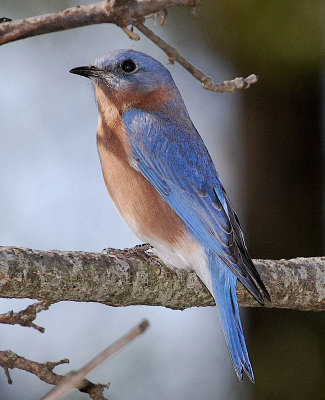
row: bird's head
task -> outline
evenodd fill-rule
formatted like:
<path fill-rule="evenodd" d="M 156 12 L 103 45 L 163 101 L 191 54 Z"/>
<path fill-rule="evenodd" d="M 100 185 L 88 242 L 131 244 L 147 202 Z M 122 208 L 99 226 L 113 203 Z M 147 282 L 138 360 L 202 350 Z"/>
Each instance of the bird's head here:
<path fill-rule="evenodd" d="M 156 102 L 165 103 L 167 97 L 170 99 L 181 97 L 169 72 L 160 62 L 148 55 L 134 50 L 115 50 L 107 55 L 96 60 L 92 65 L 74 68 L 69 72 L 90 78 L 94 83 L 96 88 L 103 92 L 112 101 L 125 110 L 130 108 L 144 105 L 153 107 Z"/>

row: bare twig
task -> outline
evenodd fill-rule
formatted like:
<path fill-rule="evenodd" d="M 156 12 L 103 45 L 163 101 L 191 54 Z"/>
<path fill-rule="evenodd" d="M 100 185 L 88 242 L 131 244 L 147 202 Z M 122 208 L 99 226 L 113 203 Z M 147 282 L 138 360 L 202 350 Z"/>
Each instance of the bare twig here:
<path fill-rule="evenodd" d="M 8 367 L 3 367 L 4 369 L 5 374 L 7 378 L 8 384 L 12 384 L 13 382 L 11 377 L 9 371 Z"/>
<path fill-rule="evenodd" d="M 148 320 L 144 320 L 133 329 L 127 334 L 110 346 L 79 370 L 68 374 L 57 387 L 50 391 L 47 395 L 42 398 L 42 400 L 56 400 L 60 398 L 65 394 L 71 390 L 75 388 L 80 388 L 80 384 L 83 380 L 86 375 L 123 347 L 133 340 L 138 336 L 146 331 L 149 326 Z"/>
<path fill-rule="evenodd" d="M 53 370 L 56 366 L 70 362 L 67 358 L 56 362 L 51 362 L 39 363 L 22 357 L 11 351 L 7 350 L 8 351 L 0 351 L 0 364 L 3 368 L 7 377 L 9 385 L 12 383 L 9 373 L 9 369 L 13 369 L 15 368 L 29 372 L 36 376 L 41 380 L 52 385 L 59 385 L 67 378 L 63 375 L 56 374 Z M 92 400 L 105 400 L 103 393 L 108 386 L 108 384 L 95 384 L 86 379 L 82 379 L 78 388 L 82 393 L 87 393 Z"/>
<path fill-rule="evenodd" d="M 146 16 L 146 19 L 148 19 L 152 18 L 154 23 L 154 26 L 156 26 L 157 22 L 156 22 L 158 17 L 160 17 L 160 26 L 164 26 L 166 22 L 168 14 L 168 9 L 164 9 L 159 12 L 151 15 Z"/>
<path fill-rule="evenodd" d="M 51 13 L 11 22 L 4 22 L 0 24 L 0 45 L 13 41 L 38 35 L 70 29 L 93 24 L 108 23 L 113 23 L 121 27 L 125 27 L 132 24 L 137 21 L 142 21 L 145 16 L 158 12 L 163 9 L 180 6 L 197 7 L 197 0 L 131 0 L 127 1 L 123 0 L 111 0 L 69 8 L 65 10 Z"/>
<path fill-rule="evenodd" d="M 162 10 L 162 13 L 160 21 L 160 26 L 164 26 L 166 22 L 168 14 L 168 10 L 167 9 L 163 9 L 165 10 Z"/>
<path fill-rule="evenodd" d="M 258 78 L 255 74 L 252 74 L 246 78 L 236 78 L 232 80 L 221 83 L 214 83 L 211 77 L 207 76 L 200 70 L 194 66 L 187 60 L 182 56 L 176 48 L 171 46 L 152 31 L 143 24 L 141 23 L 136 23 L 135 25 L 139 31 L 140 31 L 152 41 L 167 54 L 169 62 L 172 63 L 177 62 L 181 65 L 191 74 L 198 80 L 201 82 L 203 88 L 208 90 L 222 93 L 227 92 L 232 92 L 237 89 L 247 89 L 253 84 L 257 82 Z"/>
<path fill-rule="evenodd" d="M 3 368 L 7 377 L 8 383 L 11 385 L 12 381 L 8 370 L 15 368 L 29 372 L 35 375 L 43 381 L 56 387 L 47 394 L 43 399 L 50 400 L 58 399 L 73 388 L 77 388 L 80 391 L 88 394 L 91 399 L 96 400 L 105 400 L 103 393 L 109 386 L 109 384 L 95 384 L 86 379 L 85 376 L 108 358 L 145 331 L 149 326 L 148 320 L 144 320 L 127 334 L 106 349 L 78 371 L 72 372 L 65 376 L 57 374 L 52 370 L 57 366 L 65 363 L 69 363 L 69 359 L 65 359 L 55 362 L 38 363 L 20 356 L 11 351 L 0 351 L 0 364 Z"/>
<path fill-rule="evenodd" d="M 246 78 L 236 78 L 232 80 L 221 83 L 214 83 L 211 77 L 209 77 L 193 65 L 180 54 L 177 49 L 171 46 L 154 33 L 142 23 L 145 17 L 156 15 L 161 11 L 163 12 L 161 19 L 161 26 L 165 23 L 169 7 L 186 6 L 196 9 L 202 1 L 196 0 L 112 0 L 92 4 L 74 7 L 61 11 L 16 21 L 4 22 L 0 24 L 0 45 L 13 41 L 42 34 L 70 29 L 87 25 L 103 23 L 113 23 L 121 27 L 126 34 L 133 40 L 140 40 L 139 36 L 131 30 L 126 27 L 129 25 L 134 25 L 146 36 L 166 53 L 170 62 L 176 61 L 180 64 L 197 79 L 201 82 L 203 88 L 209 90 L 223 93 L 226 92 L 232 92 L 237 89 L 248 89 L 252 84 L 257 82 L 257 76 L 253 74 Z"/>
<path fill-rule="evenodd" d="M 46 310 L 49 308 L 50 304 L 44 301 L 41 301 L 28 306 L 26 309 L 18 312 L 9 311 L 6 313 L 0 315 L 0 323 L 13 325 L 18 324 L 27 327 L 31 327 L 37 330 L 42 333 L 44 333 L 45 329 L 37 325 L 33 322 L 40 311 Z"/>
<path fill-rule="evenodd" d="M 8 383 L 12 384 L 9 374 L 9 369 L 13 369 L 15 368 L 29 372 L 35 375 L 40 379 L 45 382 L 54 385 L 58 385 L 61 381 L 63 377 L 53 372 L 53 369 L 58 365 L 69 363 L 69 359 L 64 359 L 57 362 L 52 362 L 40 363 L 24 358 L 9 350 L 4 351 L 0 351 L 0 364 L 4 369 L 8 371 L 6 374 L 8 379 Z"/>
<path fill-rule="evenodd" d="M 176 309 L 183 309 L 189 307 L 215 305 L 212 297 L 193 271 L 170 270 L 155 255 L 139 248 L 125 250 L 107 249 L 107 254 L 65 251 L 47 251 L 8 247 L 0 247 L 0 272 L 11 278 L 11 282 L 0 280 L 0 296 L 8 298 L 32 298 L 47 301 L 51 303 L 68 300 L 72 301 L 95 302 L 116 306 L 139 305 L 158 305 Z M 255 260 L 255 264 L 272 297 L 272 303 L 267 302 L 265 307 L 286 308 L 304 310 L 325 310 L 325 257 L 313 257 L 311 258 L 298 258 L 290 260 Z M 240 306 L 257 306 L 256 302 L 240 284 L 236 287 Z"/>
<path fill-rule="evenodd" d="M 128 35 L 130 39 L 137 41 L 141 40 L 139 35 L 135 33 L 131 30 L 126 27 L 123 27 L 122 30 Z"/>

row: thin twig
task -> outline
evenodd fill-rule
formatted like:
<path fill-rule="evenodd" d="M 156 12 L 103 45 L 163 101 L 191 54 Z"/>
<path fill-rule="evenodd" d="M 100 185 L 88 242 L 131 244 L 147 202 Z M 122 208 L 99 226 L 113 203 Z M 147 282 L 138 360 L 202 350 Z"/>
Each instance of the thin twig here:
<path fill-rule="evenodd" d="M 11 377 L 10 374 L 8 367 L 3 367 L 5 374 L 7 378 L 8 384 L 10 384 L 10 386 L 13 382 Z"/>
<path fill-rule="evenodd" d="M 86 375 L 127 344 L 136 338 L 136 337 L 145 332 L 149 325 L 148 321 L 144 320 L 133 329 L 126 335 L 120 339 L 110 346 L 79 370 L 68 374 L 57 387 L 50 391 L 47 395 L 42 398 L 42 400 L 56 400 L 60 398 L 65 394 L 71 390 L 75 388 L 80 388 L 80 384 L 83 380 Z"/>
<path fill-rule="evenodd" d="M 140 31 L 152 41 L 167 54 L 169 62 L 173 64 L 176 61 L 181 65 L 191 74 L 198 80 L 201 82 L 203 88 L 208 90 L 222 93 L 227 92 L 232 92 L 237 89 L 247 89 L 253 84 L 257 82 L 258 78 L 256 75 L 252 74 L 246 78 L 236 78 L 232 80 L 221 83 L 214 83 L 211 77 L 207 76 L 200 70 L 193 65 L 187 60 L 182 56 L 176 48 L 171 46 L 152 31 L 143 24 L 141 23 L 134 24 L 139 31 Z"/>
<path fill-rule="evenodd" d="M 37 330 L 42 333 L 46 332 L 44 328 L 37 325 L 33 323 L 38 313 L 49 308 L 50 303 L 45 301 L 41 301 L 28 306 L 26 309 L 17 312 L 9 311 L 6 313 L 0 315 L 0 323 L 13 325 L 17 324 L 26 327 L 31 327 Z"/>
<path fill-rule="evenodd" d="M 41 363 L 24 358 L 9 350 L 5 351 L 0 351 L 0 364 L 3 368 L 9 384 L 12 384 L 12 380 L 9 373 L 9 369 L 19 369 L 31 373 L 44 382 L 53 385 L 58 385 L 65 379 L 64 375 L 57 374 L 52 370 L 59 365 L 69 363 L 69 359 L 65 359 L 55 362 L 49 362 Z M 92 400 L 107 400 L 103 395 L 104 390 L 110 385 L 106 384 L 95 384 L 84 378 L 80 385 L 79 390 L 80 392 L 87 393 Z"/>
<path fill-rule="evenodd" d="M 125 27 L 132 24 L 137 21 L 141 21 L 148 15 L 158 12 L 163 9 L 180 6 L 193 7 L 197 7 L 197 0 L 131 0 L 127 1 L 123 0 L 117 0 L 113 1 L 104 1 L 92 4 L 78 6 L 69 8 L 65 10 L 32 17 L 26 19 L 0 23 L 0 45 L 14 41 L 38 35 L 65 30 L 88 25 L 104 23 L 113 23 L 121 27 Z"/>
<path fill-rule="evenodd" d="M 162 10 L 162 13 L 160 21 L 160 26 L 164 26 L 166 22 L 168 14 L 168 10 L 167 9 L 163 9 L 165 10 Z"/>
<path fill-rule="evenodd" d="M 4 22 L 0 24 L 0 45 L 13 41 L 42 34 L 70 29 L 87 25 L 103 23 L 113 23 L 121 27 L 126 34 L 133 40 L 140 40 L 139 36 L 131 30 L 126 27 L 129 25 L 134 25 L 146 36 L 151 40 L 167 54 L 170 62 L 176 61 L 180 64 L 197 79 L 199 80 L 205 89 L 222 93 L 227 92 L 232 92 L 237 89 L 247 89 L 258 80 L 257 75 L 251 75 L 246 78 L 239 78 L 221 83 L 214 83 L 211 77 L 209 77 L 193 65 L 180 54 L 177 49 L 171 46 L 154 33 L 142 23 L 145 17 L 152 15 L 157 15 L 161 10 L 164 14 L 161 19 L 162 26 L 167 18 L 167 11 L 168 7 L 183 6 L 191 7 L 194 9 L 198 7 L 201 1 L 197 0 L 138 0 L 128 1 L 116 0 L 114 1 L 104 1 L 92 4 L 74 7 L 61 11 L 16 21 Z"/>
<path fill-rule="evenodd" d="M 128 35 L 130 39 L 137 41 L 141 40 L 139 35 L 135 33 L 131 30 L 126 27 L 123 27 L 122 30 Z"/>
<path fill-rule="evenodd" d="M 64 377 L 53 372 L 53 369 L 57 366 L 62 364 L 69 363 L 69 359 L 64 359 L 56 362 L 52 362 L 40 363 L 24 358 L 9 350 L 6 351 L 0 351 L 0 365 L 4 368 L 9 384 L 13 383 L 9 374 L 9 369 L 13 369 L 15 368 L 29 372 L 37 376 L 41 380 L 47 383 L 54 385 L 58 385 L 63 378 Z"/>

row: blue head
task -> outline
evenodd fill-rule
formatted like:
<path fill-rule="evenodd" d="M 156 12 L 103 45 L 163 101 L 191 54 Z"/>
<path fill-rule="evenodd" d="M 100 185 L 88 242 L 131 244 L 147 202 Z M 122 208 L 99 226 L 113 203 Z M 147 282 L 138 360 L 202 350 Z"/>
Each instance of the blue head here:
<path fill-rule="evenodd" d="M 160 62 L 148 55 L 134 50 L 117 50 L 110 53 L 106 56 L 100 58 L 95 61 L 94 66 L 98 69 L 103 72 L 100 79 L 110 88 L 114 90 L 124 89 L 137 91 L 143 93 L 150 92 L 158 89 L 162 87 L 167 87 L 174 88 L 175 86 L 174 82 L 169 72 Z"/>
<path fill-rule="evenodd" d="M 100 89 L 116 106 L 124 111 L 134 108 L 155 109 L 160 109 L 164 108 L 177 109 L 179 114 L 188 115 L 182 99 L 170 73 L 160 62 L 148 55 L 134 50 L 115 50 L 107 55 L 99 58 L 92 65 L 88 66 L 74 68 L 70 72 L 91 78 L 96 87 Z"/>
<path fill-rule="evenodd" d="M 175 83 L 169 72 L 160 62 L 148 55 L 134 50 L 122 50 L 114 51 L 105 56 L 99 58 L 90 66 L 73 68 L 70 72 L 88 77 L 98 84 L 104 85 L 106 89 L 110 92 L 122 90 L 135 91 L 145 94 L 161 88 L 176 89 Z"/>

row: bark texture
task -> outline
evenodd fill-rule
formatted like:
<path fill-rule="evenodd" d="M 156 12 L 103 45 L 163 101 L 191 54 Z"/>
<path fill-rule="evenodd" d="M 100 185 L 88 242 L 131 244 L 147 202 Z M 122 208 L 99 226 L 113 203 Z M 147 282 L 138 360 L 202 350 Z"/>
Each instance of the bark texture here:
<path fill-rule="evenodd" d="M 84 26 L 87 25 L 103 23 L 113 23 L 121 27 L 125 27 L 136 22 L 142 22 L 146 16 L 153 14 L 170 7 L 183 6 L 194 7 L 198 5 L 199 0 L 110 0 L 82 6 L 72 7 L 62 11 L 50 13 L 21 20 L 0 23 L 0 45 L 17 40 L 42 34 L 60 31 Z"/>
<path fill-rule="evenodd" d="M 166 267 L 158 257 L 140 247 L 125 250 L 107 249 L 107 253 L 74 252 L 53 250 L 47 251 L 13 247 L 0 247 L 0 273 L 11 280 L 0 278 L 0 296 L 7 298 L 32 298 L 52 303 L 63 301 L 97 302 L 113 306 L 144 305 L 156 305 L 176 309 L 183 309 L 195 306 L 207 306 L 215 304 L 211 295 L 193 271 L 172 270 Z M 271 295 L 272 303 L 266 302 L 266 307 L 321 311 L 325 309 L 325 257 L 314 257 L 310 258 L 298 258 L 290 260 L 255 260 L 255 265 Z M 259 305 L 239 283 L 237 290 L 239 305 L 254 307 Z"/>

